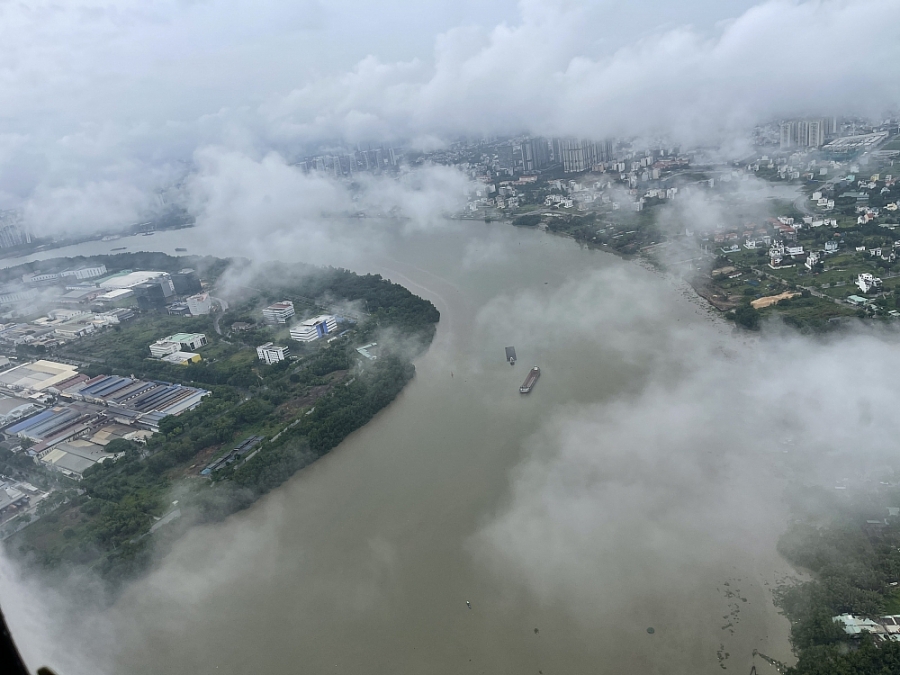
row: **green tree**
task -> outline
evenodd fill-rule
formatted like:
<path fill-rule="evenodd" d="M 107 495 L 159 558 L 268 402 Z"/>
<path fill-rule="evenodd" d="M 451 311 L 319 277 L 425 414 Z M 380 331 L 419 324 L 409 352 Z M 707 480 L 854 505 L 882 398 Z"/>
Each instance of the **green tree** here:
<path fill-rule="evenodd" d="M 754 308 L 748 303 L 737 308 L 734 313 L 734 320 L 736 324 L 753 331 L 759 330 L 760 324 L 760 312 Z"/>

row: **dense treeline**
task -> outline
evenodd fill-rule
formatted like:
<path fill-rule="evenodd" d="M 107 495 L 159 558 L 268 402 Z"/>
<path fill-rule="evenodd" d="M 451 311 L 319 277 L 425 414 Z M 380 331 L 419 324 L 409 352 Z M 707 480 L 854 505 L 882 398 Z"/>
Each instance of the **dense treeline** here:
<path fill-rule="evenodd" d="M 182 531 L 196 522 L 214 522 L 248 506 L 261 496 L 285 482 L 297 471 L 307 466 L 334 448 L 348 435 L 362 426 L 378 412 L 392 401 L 414 374 L 414 365 L 396 356 L 387 355 L 347 386 L 339 386 L 329 395 L 318 401 L 312 414 L 304 417 L 302 425 L 292 428 L 275 442 L 265 442 L 245 464 L 237 463 L 216 472 L 213 483 L 201 485 L 182 497 L 180 508 L 189 514 L 175 530 Z M 107 539 L 93 543 L 102 547 L 107 543 L 117 543 L 118 549 L 104 548 L 104 558 L 99 567 L 106 579 L 116 582 L 126 579 L 143 569 L 149 557 L 147 540 L 132 541 L 134 537 L 146 529 L 152 516 L 160 514 L 147 503 L 132 503 L 130 499 L 121 513 L 110 514 L 93 534 Z M 91 475 L 89 490 L 93 499 L 102 499 L 108 489 L 103 471 Z M 167 434 L 178 434 L 182 429 L 170 424 Z M 136 492 L 139 486 L 132 485 L 131 489 Z"/>
<path fill-rule="evenodd" d="M 834 616 L 846 613 L 862 616 L 877 617 L 886 613 L 900 613 L 900 597 L 891 583 L 900 580 L 900 527 L 889 517 L 885 523 L 886 507 L 880 501 L 864 505 L 831 505 L 835 512 L 823 523 L 820 515 L 795 523 L 779 542 L 779 551 L 789 561 L 812 572 L 813 580 L 779 588 L 777 603 L 791 622 L 791 640 L 800 657 L 797 665 L 788 671 L 790 675 L 817 675 L 825 673 L 874 674 L 900 671 L 890 669 L 900 664 L 897 643 L 874 645 L 864 641 L 858 650 L 858 641 L 851 640 L 833 620 Z"/>
<path fill-rule="evenodd" d="M 900 672 L 900 643 L 889 642 L 876 645 L 867 637 L 857 650 L 843 652 L 835 648 L 823 647 L 814 647 L 801 652 L 797 665 L 787 670 L 785 675 L 895 675 Z"/>
<path fill-rule="evenodd" d="M 519 216 L 512 220 L 512 225 L 520 227 L 537 227 L 541 222 L 542 218 L 540 214 L 524 214 L 526 215 Z"/>
<path fill-rule="evenodd" d="M 377 274 L 359 275 L 344 269 L 330 267 L 325 269 L 306 266 L 273 263 L 266 271 L 267 300 L 272 301 L 296 294 L 315 299 L 332 299 L 358 303 L 361 310 L 381 319 L 386 319 L 392 326 L 406 331 L 430 333 L 440 317 L 439 313 L 432 303 L 417 296 L 404 287 L 389 281 Z"/>

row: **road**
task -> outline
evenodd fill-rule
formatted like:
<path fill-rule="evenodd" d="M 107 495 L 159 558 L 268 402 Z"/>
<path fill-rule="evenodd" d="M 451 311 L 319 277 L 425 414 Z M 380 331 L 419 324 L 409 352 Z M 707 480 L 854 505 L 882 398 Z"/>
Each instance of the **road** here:
<path fill-rule="evenodd" d="M 211 300 L 219 304 L 221 310 L 215 314 L 214 321 L 214 328 L 218 335 L 223 335 L 220 327 L 220 320 L 225 311 L 228 311 L 229 306 L 226 300 L 211 296 L 210 297 Z"/>

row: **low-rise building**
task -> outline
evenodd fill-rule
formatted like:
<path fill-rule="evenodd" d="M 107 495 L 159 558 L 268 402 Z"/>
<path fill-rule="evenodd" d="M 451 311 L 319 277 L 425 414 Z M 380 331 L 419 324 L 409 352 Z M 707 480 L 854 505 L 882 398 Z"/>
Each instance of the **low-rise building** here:
<path fill-rule="evenodd" d="M 158 359 L 182 350 L 195 350 L 208 344 L 205 334 L 193 333 L 176 333 L 176 334 L 163 338 L 149 346 L 152 355 Z"/>
<path fill-rule="evenodd" d="M 186 298 L 186 302 L 192 316 L 196 316 L 208 314 L 210 313 L 212 305 L 209 294 L 204 292 Z"/>
<path fill-rule="evenodd" d="M 43 360 L 17 366 L 0 374 L 0 384 L 12 389 L 39 392 L 51 387 L 72 377 L 77 373 L 77 368 L 72 365 Z"/>
<path fill-rule="evenodd" d="M 208 341 L 205 334 L 195 333 L 177 333 L 164 339 L 179 343 L 184 349 L 198 349 L 208 344 Z"/>
<path fill-rule="evenodd" d="M 152 356 L 160 359 L 166 356 L 174 353 L 180 350 L 180 344 L 176 342 L 164 339 L 151 344 L 149 348 Z"/>
<path fill-rule="evenodd" d="M 191 314 L 190 308 L 186 302 L 176 302 L 166 306 L 166 310 L 167 314 L 177 316 L 190 316 Z"/>
<path fill-rule="evenodd" d="M 337 322 L 335 316 L 331 315 L 321 315 L 304 321 L 291 327 L 290 334 L 292 339 L 302 342 L 309 342 L 314 341 L 337 329 Z"/>
<path fill-rule="evenodd" d="M 876 277 L 869 273 L 862 273 L 858 275 L 856 284 L 860 289 L 864 293 L 876 292 L 880 290 L 882 286 L 882 281 L 880 278 Z"/>
<path fill-rule="evenodd" d="M 162 361 L 178 365 L 186 366 L 192 363 L 200 362 L 202 358 L 198 353 L 177 351 L 166 355 L 161 358 Z"/>
<path fill-rule="evenodd" d="M 266 322 L 272 324 L 285 324 L 289 319 L 295 315 L 294 305 L 291 301 L 285 300 L 285 301 L 274 303 L 263 310 L 263 317 Z"/>
<path fill-rule="evenodd" d="M 257 347 L 257 354 L 259 359 L 270 365 L 276 363 L 286 360 L 289 354 L 289 347 L 277 346 L 270 342 Z"/>

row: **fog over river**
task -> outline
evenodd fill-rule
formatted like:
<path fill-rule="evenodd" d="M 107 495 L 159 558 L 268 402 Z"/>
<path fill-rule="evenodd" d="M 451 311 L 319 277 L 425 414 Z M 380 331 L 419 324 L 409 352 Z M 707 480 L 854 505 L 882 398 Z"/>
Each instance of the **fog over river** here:
<path fill-rule="evenodd" d="M 783 447 L 755 419 L 767 418 L 775 430 L 789 385 L 780 391 L 767 375 L 762 343 L 738 336 L 681 288 L 641 266 L 542 232 L 499 223 L 453 222 L 419 232 L 388 223 L 350 221 L 336 226 L 365 247 L 306 251 L 302 242 L 270 248 L 212 236 L 202 228 L 88 244 L 43 253 L 40 257 L 108 252 L 112 248 L 249 256 L 347 266 L 358 272 L 377 272 L 435 303 L 442 315 L 435 342 L 417 362 L 417 376 L 392 405 L 325 457 L 246 510 L 217 525 L 197 528 L 99 619 L 41 615 L 48 605 L 30 585 L 13 586 L 6 562 L 3 603 L 30 662 L 57 666 L 61 675 L 84 673 L 447 673 L 705 673 L 773 671 L 752 650 L 791 662 L 787 622 L 772 605 L 771 589 L 792 571 L 774 550 L 785 524 Z M 517 389 L 533 363 L 543 372 L 532 394 L 522 397 Z M 503 360 L 505 345 L 515 345 L 520 362 L 512 368 Z M 800 415 L 796 438 L 816 424 Z M 798 339 L 785 339 L 779 349 L 800 351 Z"/>

